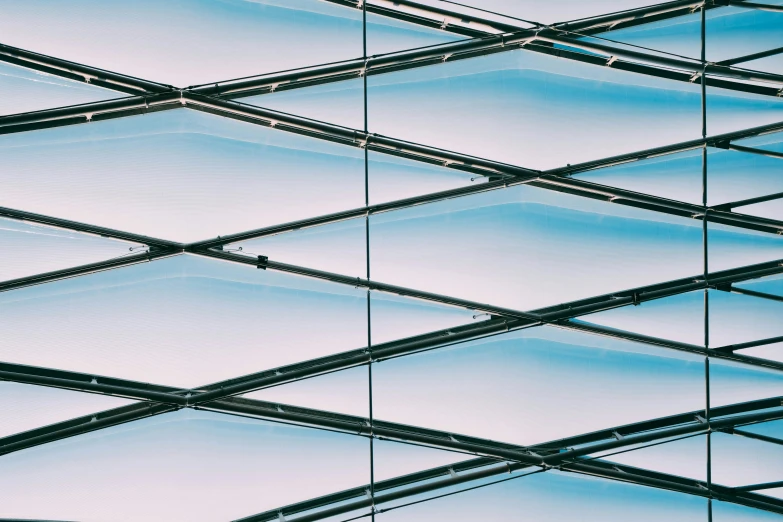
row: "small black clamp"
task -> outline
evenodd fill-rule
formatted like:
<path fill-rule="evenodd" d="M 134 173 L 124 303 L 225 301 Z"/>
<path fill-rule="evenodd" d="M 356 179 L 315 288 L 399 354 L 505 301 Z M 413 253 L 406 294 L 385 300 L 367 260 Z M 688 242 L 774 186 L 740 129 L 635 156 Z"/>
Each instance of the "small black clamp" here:
<path fill-rule="evenodd" d="M 635 306 L 639 306 L 641 303 L 639 295 L 639 293 L 635 292 L 632 295 L 632 304 Z"/>
<path fill-rule="evenodd" d="M 268 265 L 268 256 L 259 255 L 258 258 L 258 263 L 257 268 L 260 269 L 266 270 L 266 269 Z"/>

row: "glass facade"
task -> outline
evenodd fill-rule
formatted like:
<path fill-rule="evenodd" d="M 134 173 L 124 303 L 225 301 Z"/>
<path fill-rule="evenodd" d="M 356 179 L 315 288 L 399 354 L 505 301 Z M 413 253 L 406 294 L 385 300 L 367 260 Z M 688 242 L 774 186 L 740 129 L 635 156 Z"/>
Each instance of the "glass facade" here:
<path fill-rule="evenodd" d="M 282 522 L 537 520 L 730 522 L 779 520 L 783 508 L 783 1 L 713 2 L 438 0 L 145 0 L 134 2 L 0 0 L 0 460 L 0 520 L 222 520 Z"/>

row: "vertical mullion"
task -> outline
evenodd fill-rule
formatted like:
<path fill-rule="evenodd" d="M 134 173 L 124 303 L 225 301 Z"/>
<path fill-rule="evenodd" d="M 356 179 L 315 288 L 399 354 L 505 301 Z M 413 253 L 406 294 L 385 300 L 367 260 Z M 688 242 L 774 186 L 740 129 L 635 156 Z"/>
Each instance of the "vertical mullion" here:
<path fill-rule="evenodd" d="M 704 141 L 702 149 L 702 195 L 703 217 L 702 229 L 703 247 L 703 276 L 706 284 L 708 280 L 709 267 L 708 248 L 708 161 L 706 140 L 707 134 L 706 52 L 706 16 L 705 5 L 701 6 L 701 25 L 700 29 L 701 43 L 701 52 L 700 57 L 702 66 L 701 83 L 701 99 L 702 137 Z M 707 285 L 704 290 L 704 344 L 706 352 L 705 363 L 705 418 L 708 430 L 706 436 L 706 474 L 708 493 L 707 511 L 708 517 L 708 522 L 712 522 L 712 471 L 710 418 L 711 420 L 710 391 L 709 322 L 709 289 Z"/>
<path fill-rule="evenodd" d="M 371 292 L 368 288 L 366 296 L 367 302 L 367 335 L 368 365 L 368 410 L 370 429 L 370 451 L 369 457 L 370 479 L 371 521 L 375 521 L 374 486 L 374 428 L 373 405 L 372 356 L 371 313 Z M 362 1 L 363 53 L 365 68 L 363 76 L 363 129 L 366 136 L 368 131 L 367 94 L 367 76 L 366 72 L 367 54 L 367 33 L 366 0 Z M 366 278 L 370 280 L 370 241 L 369 214 L 365 214 Z M 369 208 L 369 164 L 368 149 L 365 143 L 364 151 L 365 185 L 365 206 Z"/>

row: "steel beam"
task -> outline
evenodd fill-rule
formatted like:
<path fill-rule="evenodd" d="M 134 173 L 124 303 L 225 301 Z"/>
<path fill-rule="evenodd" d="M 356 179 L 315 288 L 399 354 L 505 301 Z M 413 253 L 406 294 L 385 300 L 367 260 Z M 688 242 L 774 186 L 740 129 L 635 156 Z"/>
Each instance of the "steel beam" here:
<path fill-rule="evenodd" d="M 774 12 L 783 12 L 783 5 L 764 4 L 751 2 L 732 0 L 715 0 L 715 5 L 729 5 L 735 7 Z"/>
<path fill-rule="evenodd" d="M 783 440 L 780 439 L 751 432 L 746 430 L 734 428 L 727 428 L 720 431 L 729 434 L 762 441 L 765 442 L 778 445 L 783 445 Z"/>
<path fill-rule="evenodd" d="M 718 65 L 730 66 L 736 64 L 772 56 L 783 53 L 783 47 L 779 47 L 773 49 L 738 57 L 717 62 Z"/>
<path fill-rule="evenodd" d="M 178 407 L 148 402 L 129 405 L 81 417 L 67 421 L 0 438 L 0 455 L 4 455 L 9 453 L 74 436 L 144 418 L 151 416 L 176 410 Z"/>
<path fill-rule="evenodd" d="M 172 86 L 149 81 L 49 56 L 6 45 L 0 43 L 0 60 L 59 76 L 130 94 L 151 93 L 161 93 L 173 90 Z"/>

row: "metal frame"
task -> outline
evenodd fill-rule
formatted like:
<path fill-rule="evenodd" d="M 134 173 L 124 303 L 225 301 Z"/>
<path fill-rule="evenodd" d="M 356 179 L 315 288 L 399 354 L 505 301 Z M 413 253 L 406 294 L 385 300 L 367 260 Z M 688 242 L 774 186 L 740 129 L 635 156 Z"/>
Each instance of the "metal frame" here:
<path fill-rule="evenodd" d="M 782 445 L 783 441 L 749 432 L 736 426 L 783 418 L 781 397 L 722 407 L 706 407 L 706 424 L 699 411 L 599 431 L 528 448 L 387 422 L 233 397 L 242 393 L 347 368 L 513 330 L 547 324 L 783 371 L 783 363 L 744 356 L 734 351 L 782 341 L 780 337 L 715 348 L 690 345 L 602 327 L 572 320 L 582 315 L 695 290 L 713 288 L 781 301 L 781 297 L 732 287 L 733 283 L 783 272 L 783 260 L 713 273 L 649 286 L 531 311 L 519 311 L 377 282 L 369 279 L 353 278 L 259 258 L 234 255 L 221 249 L 227 243 L 500 188 L 519 183 L 705 221 L 731 226 L 777 234 L 783 233 L 783 222 L 734 213 L 731 209 L 783 197 L 780 193 L 707 208 L 574 179 L 574 174 L 630 161 L 697 148 L 715 147 L 780 158 L 782 154 L 733 144 L 734 140 L 783 130 L 782 123 L 667 146 L 542 172 L 398 140 L 235 102 L 231 98 L 343 80 L 523 48 L 573 60 L 671 79 L 772 96 L 783 94 L 783 75 L 738 69 L 730 65 L 780 53 L 779 48 L 710 65 L 704 60 L 686 60 L 573 38 L 677 16 L 697 10 L 704 10 L 725 5 L 781 11 L 777 6 L 733 1 L 677 1 L 588 19 L 526 29 L 444 9 L 432 8 L 407 0 L 380 5 L 351 0 L 327 1 L 472 37 L 467 41 L 300 70 L 181 89 L 79 64 L 0 44 L 0 60 L 133 95 L 127 98 L 1 117 L 0 134 L 82 123 L 184 107 L 482 175 L 490 178 L 486 184 L 372 206 L 189 244 L 184 244 L 1 207 L 0 215 L 147 245 L 149 250 L 124 257 L 0 283 L 1 292 L 187 252 L 305 276 L 479 310 L 492 316 L 486 321 L 303 362 L 189 390 L 67 371 L 0 363 L 0 380 L 126 397 L 143 402 L 79 418 L 0 439 L 0 455 L 106 427 L 188 407 L 322 428 L 481 455 L 478 459 L 371 484 L 371 498 L 329 508 L 333 504 L 366 495 L 366 486 L 257 515 L 242 520 L 270 520 L 304 512 L 295 521 L 316 520 L 420 493 L 530 467 L 543 471 L 554 468 L 732 502 L 783 514 L 783 501 L 751 492 L 781 486 L 778 482 L 732 488 L 629 467 L 584 457 L 598 452 L 681 436 L 719 431 Z"/>

